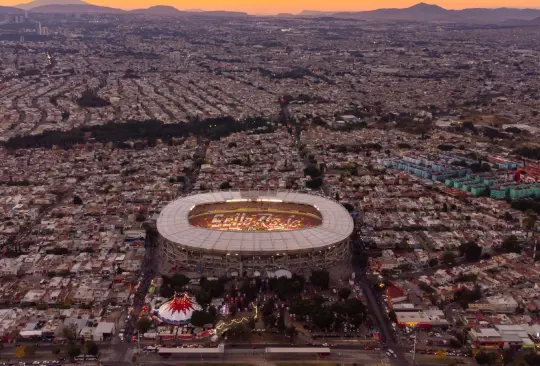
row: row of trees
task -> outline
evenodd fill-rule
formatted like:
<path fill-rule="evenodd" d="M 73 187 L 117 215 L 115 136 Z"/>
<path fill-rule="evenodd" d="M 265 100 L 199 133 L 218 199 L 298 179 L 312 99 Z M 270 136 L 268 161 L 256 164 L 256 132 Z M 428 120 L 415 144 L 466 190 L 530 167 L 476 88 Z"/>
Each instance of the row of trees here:
<path fill-rule="evenodd" d="M 95 126 L 76 128 L 66 131 L 46 131 L 40 134 L 13 137 L 3 144 L 7 147 L 13 149 L 42 147 L 49 148 L 56 146 L 63 148 L 71 148 L 75 145 L 85 143 L 90 135 L 95 142 L 108 143 L 113 143 L 120 148 L 128 148 L 132 146 L 125 145 L 123 141 L 136 140 L 146 140 L 150 146 L 154 145 L 157 139 L 172 144 L 174 138 L 196 135 L 203 136 L 215 140 L 233 133 L 269 126 L 266 118 L 258 117 L 238 121 L 228 115 L 227 117 L 208 118 L 203 120 L 195 119 L 188 123 L 165 124 L 158 120 L 153 119 L 144 121 L 131 120 L 124 123 L 111 123 Z"/>
<path fill-rule="evenodd" d="M 226 278 L 220 278 L 216 280 L 209 280 L 205 277 L 201 277 L 199 281 L 200 290 L 196 293 L 196 299 L 201 306 L 205 306 L 209 304 L 212 298 L 218 297 L 222 295 L 224 291 L 224 287 L 226 282 Z M 180 292 L 184 291 L 185 286 L 189 284 L 190 279 L 184 275 L 176 273 L 171 276 L 162 276 L 163 283 L 160 289 L 160 294 L 162 297 L 171 298 L 176 292 Z"/>
<path fill-rule="evenodd" d="M 92 108 L 101 107 L 105 107 L 110 105 L 111 103 L 107 100 L 97 95 L 97 93 L 93 90 L 85 90 L 77 101 L 78 105 L 82 107 L 94 107 Z"/>
<path fill-rule="evenodd" d="M 322 171 L 316 166 L 316 162 L 314 163 L 310 163 L 304 170 L 304 175 L 306 176 L 310 176 L 311 178 L 310 180 L 306 181 L 306 187 L 315 190 L 320 188 L 323 184 L 323 178 Z"/>
<path fill-rule="evenodd" d="M 540 160 L 540 147 L 538 146 L 523 146 L 515 150 L 515 153 L 521 156 L 532 159 Z"/>
<path fill-rule="evenodd" d="M 510 348 L 503 350 L 500 356 L 493 352 L 479 351 L 475 356 L 476 362 L 480 365 L 493 365 L 500 364 L 499 361 L 502 358 L 503 365 L 508 365 L 516 362 L 517 350 Z M 527 352 L 523 355 L 523 359 L 529 366 L 535 366 L 540 365 L 540 356 L 534 352 Z"/>
<path fill-rule="evenodd" d="M 91 341 L 87 341 L 82 344 L 82 348 L 74 339 L 70 339 L 66 345 L 64 351 L 67 356 L 72 360 L 76 357 L 82 354 L 88 355 L 97 356 L 99 352 L 99 347 L 95 342 Z M 15 357 L 19 359 L 35 356 L 36 352 L 36 346 L 32 344 L 26 345 L 20 345 L 15 348 Z M 58 356 L 62 353 L 62 349 L 59 347 L 52 347 L 52 355 Z"/>
<path fill-rule="evenodd" d="M 343 323 L 347 321 L 356 326 L 360 326 L 367 319 L 367 312 L 363 303 L 358 298 L 345 299 L 344 296 L 348 297 L 350 293 L 341 292 L 341 300 L 329 305 L 324 305 L 325 299 L 319 296 L 307 299 L 297 298 L 291 303 L 290 312 L 296 316 L 300 320 L 304 320 L 308 317 L 319 329 L 329 329 L 332 325 L 335 329 L 340 328 Z"/>
<path fill-rule="evenodd" d="M 536 198 L 523 198 L 525 199 L 513 200 L 511 203 L 511 207 L 514 209 L 519 210 L 525 212 L 529 212 L 533 213 L 537 215 L 540 215 L 540 199 Z"/>

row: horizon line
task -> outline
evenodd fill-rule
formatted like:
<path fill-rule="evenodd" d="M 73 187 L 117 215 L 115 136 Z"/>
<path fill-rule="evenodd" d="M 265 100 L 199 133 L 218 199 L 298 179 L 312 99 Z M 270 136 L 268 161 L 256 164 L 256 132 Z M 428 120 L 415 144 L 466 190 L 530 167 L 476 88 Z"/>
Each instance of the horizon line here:
<path fill-rule="evenodd" d="M 343 10 L 327 10 L 303 9 L 297 12 L 251 12 L 243 10 L 210 9 L 202 9 L 192 8 L 182 9 L 172 5 L 160 4 L 150 5 L 146 7 L 142 7 L 128 8 L 94 4 L 91 0 L 80 0 L 88 5 L 98 6 L 127 11 L 140 10 L 146 9 L 159 6 L 170 7 L 180 11 L 197 13 L 200 12 L 214 12 L 221 11 L 226 12 L 245 13 L 249 15 L 260 16 L 276 16 L 280 14 L 300 15 L 304 12 L 310 12 L 330 14 L 341 13 L 346 13 L 365 12 L 378 10 L 395 9 L 407 9 L 420 4 L 439 7 L 445 10 L 457 11 L 471 9 L 516 9 L 525 10 L 529 9 L 534 10 L 540 10 L 540 7 L 517 7 L 509 6 L 487 7 L 448 8 L 442 6 L 437 4 L 420 1 L 412 5 L 404 7 L 383 7 L 371 9 Z M 24 2 L 22 2 L 15 5 L 4 5 L 6 6 L 15 7 L 31 3 L 35 0 Z M 52 3 L 39 6 L 58 5 L 82 5 L 80 4 L 57 4 Z"/>

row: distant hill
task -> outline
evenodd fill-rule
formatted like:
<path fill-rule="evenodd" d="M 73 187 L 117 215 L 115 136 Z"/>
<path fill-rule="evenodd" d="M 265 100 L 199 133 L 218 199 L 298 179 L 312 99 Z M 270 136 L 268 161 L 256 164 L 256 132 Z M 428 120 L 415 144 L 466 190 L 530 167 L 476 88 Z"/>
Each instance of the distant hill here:
<path fill-rule="evenodd" d="M 145 9 L 138 9 L 130 11 L 130 13 L 161 16 L 178 16 L 186 13 L 179 10 L 171 6 L 155 6 Z"/>
<path fill-rule="evenodd" d="M 84 5 L 88 4 L 87 2 L 80 0 L 35 0 L 28 3 L 27 3 L 16 5 L 16 7 L 21 9 L 28 10 L 41 6 L 50 5 Z"/>
<path fill-rule="evenodd" d="M 439 6 L 424 3 L 420 3 L 411 7 L 402 9 L 395 8 L 379 9 L 371 11 L 355 12 L 345 12 L 332 14 L 335 16 L 340 17 L 350 17 L 367 20 L 394 20 L 417 21 L 460 21 L 460 16 Z"/>
<path fill-rule="evenodd" d="M 482 8 L 472 8 L 458 11 L 461 17 L 468 21 L 486 22 L 497 23 L 512 20 L 532 20 L 540 16 L 540 9 L 525 9 L 503 8 L 490 9 Z"/>
<path fill-rule="evenodd" d="M 530 21 L 531 24 L 534 25 L 540 25 L 540 17 L 539 17 L 537 18 L 536 18 Z"/>
<path fill-rule="evenodd" d="M 0 6 L 0 15 L 20 15 L 24 14 L 24 10 L 14 7 Z"/>
<path fill-rule="evenodd" d="M 303 10 L 303 11 L 298 14 L 298 15 L 305 16 L 321 16 L 330 15 L 334 13 L 334 12 L 317 11 L 313 10 Z"/>
<path fill-rule="evenodd" d="M 395 21 L 443 22 L 484 23 L 491 23 L 493 24 L 511 20 L 532 20 L 540 16 L 540 9 L 525 9 L 503 8 L 492 9 L 482 8 L 474 8 L 459 10 L 448 10 L 436 5 L 424 3 L 420 3 L 408 8 L 397 8 L 379 9 L 370 11 L 352 12 L 341 12 L 333 13 L 329 16 L 366 20 Z M 317 16 L 316 12 L 308 11 L 303 11 L 299 15 L 306 15 Z"/>
<path fill-rule="evenodd" d="M 47 5 L 36 7 L 31 9 L 31 12 L 42 13 L 90 13 L 94 14 L 98 13 L 105 14 L 107 13 L 112 14 L 126 13 L 123 10 L 114 8 L 99 6 L 88 4 L 74 4 L 72 5 Z"/>
<path fill-rule="evenodd" d="M 220 17 L 246 17 L 250 15 L 244 12 L 226 11 L 204 11 L 202 12 L 197 12 L 192 14 L 209 16 Z"/>
<path fill-rule="evenodd" d="M 228 17 L 244 17 L 249 16 L 248 14 L 243 12 L 225 11 L 182 11 L 175 8 L 171 6 L 155 6 L 145 9 L 138 9 L 130 11 L 129 13 L 149 15 L 160 16 L 178 16 L 182 15 L 199 16 Z"/>

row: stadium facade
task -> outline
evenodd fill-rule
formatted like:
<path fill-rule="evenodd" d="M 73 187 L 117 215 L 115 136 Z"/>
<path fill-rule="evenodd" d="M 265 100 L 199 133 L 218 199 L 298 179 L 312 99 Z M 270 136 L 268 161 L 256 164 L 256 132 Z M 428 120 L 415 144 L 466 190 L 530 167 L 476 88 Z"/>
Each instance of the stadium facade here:
<path fill-rule="evenodd" d="M 350 236 L 354 228 L 353 220 L 347 210 L 339 203 L 321 196 L 290 191 L 249 191 L 221 191 L 197 194 L 183 197 L 172 202 L 163 209 L 157 220 L 157 228 L 160 235 L 159 251 L 162 262 L 186 271 L 193 271 L 208 275 L 250 275 L 283 269 L 298 273 L 317 268 L 328 268 L 348 258 Z"/>

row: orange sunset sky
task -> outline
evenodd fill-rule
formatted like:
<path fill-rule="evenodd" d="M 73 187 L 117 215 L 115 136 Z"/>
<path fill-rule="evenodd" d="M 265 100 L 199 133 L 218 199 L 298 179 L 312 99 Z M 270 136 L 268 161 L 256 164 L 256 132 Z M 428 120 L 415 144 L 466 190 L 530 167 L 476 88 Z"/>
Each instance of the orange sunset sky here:
<path fill-rule="evenodd" d="M 391 7 L 398 8 L 408 7 L 417 3 L 422 0 L 379 0 L 375 1 L 361 0 L 342 0 L 338 1 L 318 0 L 193 0 L 85 0 L 88 2 L 97 5 L 128 9 L 144 8 L 155 5 L 171 5 L 181 10 L 188 9 L 217 10 L 243 11 L 253 14 L 274 14 L 282 12 L 295 13 L 305 10 L 336 11 L 357 11 Z M 424 2 L 438 5 L 448 9 L 458 9 L 480 7 L 493 8 L 497 7 L 540 8 L 540 0 L 433 0 Z M 0 0 L 0 5 L 14 5 L 29 2 L 29 0 Z"/>

